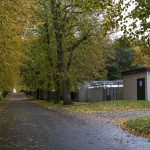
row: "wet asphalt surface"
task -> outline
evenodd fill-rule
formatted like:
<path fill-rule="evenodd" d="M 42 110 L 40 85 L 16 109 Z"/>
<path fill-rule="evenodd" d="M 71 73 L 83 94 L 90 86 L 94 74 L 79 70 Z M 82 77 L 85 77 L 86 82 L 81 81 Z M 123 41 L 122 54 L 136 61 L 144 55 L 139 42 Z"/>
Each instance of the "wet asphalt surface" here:
<path fill-rule="evenodd" d="M 61 112 L 49 110 L 38 106 L 27 100 L 23 95 L 17 94 L 18 95 L 13 95 L 9 98 L 11 101 L 7 108 L 0 112 L 0 150 L 150 150 L 150 143 L 147 139 L 139 137 L 134 136 L 124 131 L 123 131 L 108 119 L 101 117 L 89 115 L 69 114 Z"/>

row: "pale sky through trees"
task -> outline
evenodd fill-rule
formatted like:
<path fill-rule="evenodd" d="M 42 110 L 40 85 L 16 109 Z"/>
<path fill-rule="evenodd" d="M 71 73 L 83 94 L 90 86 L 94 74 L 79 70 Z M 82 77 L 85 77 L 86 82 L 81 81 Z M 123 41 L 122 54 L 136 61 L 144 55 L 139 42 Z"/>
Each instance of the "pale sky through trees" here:
<path fill-rule="evenodd" d="M 126 4 L 130 2 L 130 7 L 129 5 L 128 8 L 123 11 L 122 14 L 124 16 L 123 20 L 124 20 L 126 16 L 130 14 L 132 11 L 133 10 L 135 9 L 136 5 L 137 5 L 135 0 L 126 0 L 124 1 L 124 5 L 123 8 L 125 5 Z M 125 34 L 123 32 L 120 27 L 117 32 L 114 32 L 111 36 L 112 40 L 113 39 L 119 38 Z M 135 19 L 131 18 L 128 17 L 125 21 L 125 23 L 123 23 L 126 27 L 127 25 L 127 29 L 129 29 L 131 24 L 132 24 L 134 20 Z M 131 28 L 133 29 L 131 30 L 135 32 L 136 30 L 140 30 L 141 27 L 140 26 L 141 20 L 137 19 L 136 26 L 137 24 L 137 28 L 135 29 Z M 144 36 L 145 34 L 145 36 L 150 34 L 150 33 L 146 32 L 145 32 Z M 147 20 L 147 22 L 150 22 L 150 16 Z M 118 0 L 114 0 L 117 2 L 118 2 Z M 141 38 L 141 36 L 138 37 Z M 132 4 L 131 2 L 132 1 Z"/>

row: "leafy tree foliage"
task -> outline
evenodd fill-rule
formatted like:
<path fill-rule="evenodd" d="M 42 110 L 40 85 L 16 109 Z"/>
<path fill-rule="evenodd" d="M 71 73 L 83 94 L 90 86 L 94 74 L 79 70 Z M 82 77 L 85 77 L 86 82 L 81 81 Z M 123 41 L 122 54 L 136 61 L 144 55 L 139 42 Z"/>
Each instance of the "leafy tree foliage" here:
<path fill-rule="evenodd" d="M 10 90 L 14 85 L 14 81 L 16 80 L 17 74 L 16 70 L 18 62 L 19 59 L 21 54 L 20 53 L 18 50 L 20 44 L 19 35 L 21 29 L 21 25 L 20 27 L 18 23 L 17 25 L 15 14 L 17 7 L 14 7 L 13 4 L 15 4 L 11 1 L 1 1 L 0 6 L 0 47 L 0 84 L 0 90 Z"/>
<path fill-rule="evenodd" d="M 2 0 L 0 3 L 0 52 L 0 90 L 11 90 L 15 87 L 17 82 L 19 79 L 19 67 L 24 57 L 24 50 L 23 46 L 24 41 L 23 37 L 24 35 L 24 31 L 26 27 L 27 20 L 29 19 L 30 10 L 29 9 L 29 4 L 33 3 L 32 2 L 28 3 L 30 1 L 26 0 L 17 0 L 19 1 L 10 0 L 4 1 L 6 0 Z"/>
<path fill-rule="evenodd" d="M 107 68 L 108 74 L 108 79 L 113 80 L 117 79 L 121 79 L 121 72 L 131 70 L 135 68 L 136 68 L 136 64 L 133 65 L 133 62 L 135 58 L 136 54 L 130 43 L 130 41 L 125 37 L 121 37 L 121 38 L 116 40 L 113 45 L 114 49 L 114 54 L 112 58 L 107 62 L 110 64 Z"/>
<path fill-rule="evenodd" d="M 30 21 L 31 27 L 27 30 L 27 34 L 26 38 L 28 39 L 28 33 L 33 35 L 30 40 L 35 38 L 42 44 L 35 48 L 39 54 L 43 53 L 48 58 L 46 59 L 39 58 L 50 63 L 48 68 L 50 72 L 46 81 L 50 82 L 47 86 L 53 88 L 63 95 L 64 104 L 68 104 L 72 103 L 70 97 L 70 90 L 75 88 L 75 85 L 86 80 L 102 78 L 104 78 L 107 73 L 102 70 L 105 70 L 106 64 L 107 55 L 104 54 L 104 49 L 105 51 L 107 47 L 103 48 L 104 40 L 106 41 L 105 36 L 107 32 L 113 25 L 111 19 L 110 11 L 114 9 L 114 4 L 110 1 L 94 1 L 93 0 L 87 1 L 72 1 L 64 0 L 66 1 L 54 0 L 38 0 L 32 8 L 35 14 L 33 21 Z M 36 64 L 36 61 L 29 61 Z M 43 64 L 45 65 L 47 63 L 40 63 L 40 65 Z M 34 79 L 34 73 L 32 68 L 33 77 Z M 113 16 L 116 13 L 112 11 Z M 50 85 L 54 83 L 54 87 Z M 39 75 L 42 76 L 42 73 Z M 102 17 L 100 18 L 100 14 Z M 37 42 L 33 40 L 35 43 Z M 31 45 L 32 48 L 32 42 Z"/>
<path fill-rule="evenodd" d="M 137 0 L 139 1 L 133 0 L 129 0 L 128 2 L 124 2 L 123 7 L 124 12 L 127 12 L 125 16 L 124 14 L 121 18 L 122 19 L 123 17 L 124 24 L 123 22 L 123 27 L 122 29 L 129 35 L 135 38 L 136 37 L 142 37 L 142 39 L 147 40 L 147 43 L 149 39 L 150 27 L 150 13 L 149 0 Z M 130 24 L 129 27 L 128 26 L 129 23 Z M 131 8 L 131 12 L 130 10 Z M 128 23 L 127 25 L 127 21 Z"/>
<path fill-rule="evenodd" d="M 141 68 L 150 67 L 150 54 L 149 47 L 145 41 L 141 40 L 136 40 L 134 43 L 133 48 L 135 52 L 134 60 L 133 61 L 133 65 L 139 67 L 137 68 Z"/>
<path fill-rule="evenodd" d="M 59 94 L 57 101 L 58 103 L 62 95 L 63 97 L 64 104 L 71 104 L 70 91 L 77 89 L 77 85 L 81 82 L 96 79 L 105 79 L 107 75 L 106 67 L 108 62 L 110 64 L 108 68 L 108 75 L 110 79 L 120 78 L 119 71 L 123 71 L 132 68 L 131 64 L 134 53 L 126 39 L 120 39 L 115 42 L 114 49 L 116 51 L 112 51 L 112 44 L 107 35 L 115 26 L 117 22 L 118 16 L 121 16 L 122 6 L 123 1 L 119 0 L 118 3 L 112 0 L 105 0 L 101 1 L 93 0 L 88 1 L 84 0 L 30 0 L 6 1 L 2 0 L 0 7 L 1 14 L 0 15 L 0 31 L 2 36 L 0 38 L 0 68 L 1 70 L 0 75 L 1 89 L 12 88 L 19 77 L 18 69 L 21 70 L 22 83 L 28 88 L 35 90 L 36 89 L 57 90 Z M 112 77 L 112 70 L 115 70 L 115 77 Z M 112 62 L 108 61 L 109 58 Z M 116 60 L 113 58 L 119 58 Z"/>

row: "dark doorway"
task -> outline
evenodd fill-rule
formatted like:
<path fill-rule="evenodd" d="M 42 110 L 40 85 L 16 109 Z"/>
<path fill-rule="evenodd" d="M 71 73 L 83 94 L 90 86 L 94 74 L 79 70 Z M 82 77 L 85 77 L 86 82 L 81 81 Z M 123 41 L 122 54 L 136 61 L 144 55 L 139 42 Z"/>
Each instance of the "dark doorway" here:
<path fill-rule="evenodd" d="M 137 79 L 137 99 L 140 100 L 145 100 L 145 78 L 141 78 Z"/>

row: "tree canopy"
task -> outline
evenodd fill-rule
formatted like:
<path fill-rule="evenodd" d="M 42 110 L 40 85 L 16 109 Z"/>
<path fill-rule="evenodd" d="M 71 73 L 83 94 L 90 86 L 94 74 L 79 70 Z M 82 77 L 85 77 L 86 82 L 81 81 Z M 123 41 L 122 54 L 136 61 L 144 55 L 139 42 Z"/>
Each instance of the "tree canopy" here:
<path fill-rule="evenodd" d="M 122 9 L 124 13 L 122 13 L 122 17 L 119 19 L 122 19 L 123 23 L 122 24 L 123 28 L 122 29 L 129 35 L 133 37 L 139 38 L 139 37 L 143 39 L 144 40 L 146 39 L 148 43 L 148 39 L 150 38 L 150 11 L 149 0 L 137 0 L 139 1 L 134 0 L 130 0 L 126 2 L 123 2 L 122 7 Z"/>
<path fill-rule="evenodd" d="M 131 69 L 134 61 L 134 65 L 147 66 L 149 58 L 149 54 L 147 48 L 147 43 L 145 46 L 145 57 L 140 58 L 144 54 L 141 50 L 144 46 L 135 44 L 131 45 L 127 38 L 122 38 L 113 43 L 109 36 L 111 32 L 115 28 L 119 21 L 126 21 L 127 17 L 134 19 L 131 25 L 135 30 L 127 29 L 126 24 L 121 25 L 123 30 L 132 35 L 144 35 L 146 39 L 148 36 L 144 34 L 149 32 L 149 15 L 144 13 L 149 11 L 147 4 L 148 4 L 148 1 L 141 1 L 135 2 L 131 0 L 129 3 L 125 3 L 121 0 L 116 1 L 110 0 L 101 0 L 103 1 L 91 0 L 30 0 L 6 1 L 2 0 L 0 6 L 0 57 L 0 90 L 11 89 L 15 86 L 21 75 L 21 82 L 27 89 L 34 90 L 41 89 L 57 91 L 59 94 L 57 101 L 58 103 L 62 97 L 64 104 L 71 104 L 70 91 L 77 90 L 79 83 L 91 80 L 111 78 L 112 79 L 120 78 L 116 72 Z M 131 4 L 131 2 L 136 3 L 135 7 L 128 15 L 124 16 L 123 13 Z M 140 22 L 140 30 L 136 30 L 137 24 L 136 23 L 138 19 Z M 138 65 L 139 61 L 134 56 L 143 61 Z M 114 73 L 114 77 L 109 75 Z"/>

